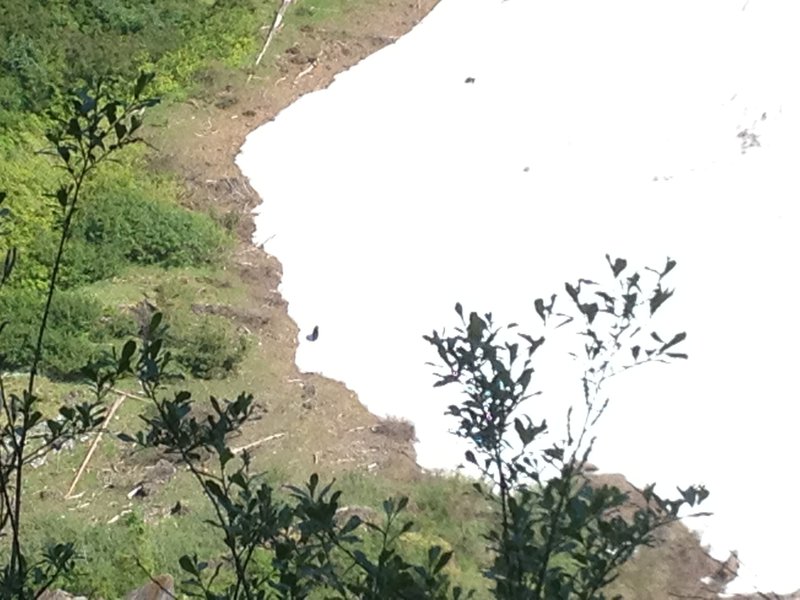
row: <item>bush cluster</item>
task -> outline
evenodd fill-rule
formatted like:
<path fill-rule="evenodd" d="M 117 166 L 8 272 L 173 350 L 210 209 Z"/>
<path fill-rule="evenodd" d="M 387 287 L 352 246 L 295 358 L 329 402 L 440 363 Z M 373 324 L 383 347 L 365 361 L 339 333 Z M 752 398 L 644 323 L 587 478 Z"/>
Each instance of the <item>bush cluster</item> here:
<path fill-rule="evenodd" d="M 83 368 L 89 363 L 100 360 L 113 343 L 137 337 L 140 333 L 140 325 L 130 310 L 118 307 L 105 307 L 95 298 L 78 290 L 68 290 L 55 294 L 47 329 L 44 337 L 42 373 L 56 379 L 69 380 L 79 377 Z M 168 338 L 179 371 L 201 378 L 222 378 L 234 371 L 244 358 L 247 348 L 247 337 L 238 332 L 234 324 L 226 318 L 210 315 L 183 315 L 177 310 L 171 314 Z M 0 367 L 8 372 L 24 369 L 32 360 L 44 300 L 38 290 L 6 287 L 0 291 L 0 315 L 4 315 L 6 324 L 0 337 Z"/>
<path fill-rule="evenodd" d="M 72 233 L 64 254 L 58 284 L 63 289 L 77 287 L 119 275 L 130 265 L 156 265 L 164 267 L 202 266 L 217 263 L 230 243 L 230 236 L 209 216 L 187 210 L 176 203 L 171 183 L 152 180 L 134 181 L 136 165 L 125 165 L 100 178 L 76 214 Z M 37 217 L 14 199 L 10 205 L 16 221 L 11 226 L 11 236 L 5 240 L 7 245 L 14 244 L 21 252 L 11 285 L 18 287 L 44 289 L 59 242 L 59 212 L 53 209 L 50 215 Z M 17 220 L 26 221 L 25 227 L 18 227 Z"/>
<path fill-rule="evenodd" d="M 98 359 L 111 343 L 139 335 L 138 325 L 123 308 L 105 303 L 83 286 L 122 275 L 132 266 L 201 267 L 218 265 L 233 238 L 212 217 L 183 208 L 175 200 L 178 190 L 173 181 L 145 172 L 146 154 L 133 151 L 121 160 L 104 165 L 86 185 L 83 201 L 75 212 L 60 268 L 50 328 L 45 338 L 43 372 L 56 379 L 74 379 L 87 363 Z M 20 155 L 29 143 L 23 138 L 15 144 L 0 143 L 0 155 L 9 159 L 0 170 L 0 182 L 13 190 L 3 205 L 10 210 L 0 233 L 0 251 L 17 250 L 14 271 L 0 294 L 0 313 L 8 324 L 0 342 L 5 368 L 16 370 L 30 363 L 52 264 L 58 250 L 63 212 L 52 199 L 36 199 L 41 184 L 53 184 L 52 169 L 46 169 L 38 184 L 35 175 L 48 165 L 35 155 L 27 164 Z M 204 377 L 223 376 L 236 367 L 244 353 L 244 342 L 227 320 L 192 316 L 176 324 L 171 342 L 178 351 L 178 363 L 182 371 Z"/>
<path fill-rule="evenodd" d="M 187 266 L 211 263 L 219 254 L 224 245 L 225 238 L 211 219 L 201 214 L 187 211 L 174 204 L 136 195 L 124 190 L 116 190 L 87 205 L 86 210 L 81 213 L 75 232 L 84 243 L 96 246 L 103 254 L 120 262 L 126 261 L 141 265 L 156 264 L 168 267 L 177 266 Z"/>
<path fill-rule="evenodd" d="M 101 349 L 100 340 L 108 339 L 102 318 L 102 307 L 97 301 L 75 292 L 66 292 L 55 295 L 47 330 L 44 337 L 42 373 L 58 378 L 70 378 L 76 376 L 84 365 L 100 356 Z M 0 340 L 0 352 L 3 368 L 12 371 L 24 368 L 31 363 L 44 301 L 41 294 L 33 290 L 15 288 L 4 288 L 0 294 L 0 312 L 7 321 Z"/>
<path fill-rule="evenodd" d="M 239 64 L 254 52 L 260 20 L 252 18 L 266 7 L 255 0 L 218 1 L 174 0 L 141 3 L 131 0 L 6 0 L 3 4 L 0 30 L 0 189 L 9 193 L 5 207 L 12 211 L 0 238 L 0 255 L 16 247 L 17 263 L 0 301 L 7 329 L 0 346 L 5 367 L 17 370 L 30 359 L 42 297 L 59 243 L 63 211 L 48 194 L 57 189 L 64 174 L 40 151 L 45 132 L 52 125 L 46 113 L 63 103 L 65 91 L 99 79 L 129 78 L 141 70 L 158 69 L 159 75 L 152 92 L 180 97 L 195 83 L 197 74 L 213 65 Z M 57 284 L 70 294 L 58 294 L 51 330 L 45 340 L 45 373 L 60 378 L 73 378 L 86 361 L 96 359 L 104 347 L 134 330 L 116 307 L 105 307 L 80 287 L 120 275 L 131 265 L 154 265 L 167 268 L 210 265 L 222 255 L 230 235 L 209 216 L 190 212 L 178 205 L 176 184 L 154 175 L 148 167 L 147 150 L 131 148 L 121 158 L 104 164 L 84 186 L 80 206 L 75 212 Z M 175 345 L 187 344 L 178 359 L 182 368 L 201 377 L 218 376 L 232 369 L 242 356 L 244 344 L 228 322 L 194 318 L 174 327 Z M 223 349 L 215 348 L 215 344 L 229 344 Z"/>
<path fill-rule="evenodd" d="M 264 12 L 264 4 L 253 0 L 202 2 L 194 0 L 161 0 L 157 2 L 140 2 L 132 0 L 4 0 L 0 31 L 0 126 L 16 123 L 24 112 L 40 112 L 58 98 L 61 90 L 78 81 L 104 76 L 131 76 L 141 69 L 156 68 L 161 74 L 158 91 L 170 90 L 178 92 L 189 83 L 195 73 L 214 61 L 238 64 L 254 51 L 257 30 L 262 23 L 253 16 Z"/>
<path fill-rule="evenodd" d="M 194 376 L 205 379 L 225 377 L 241 363 L 247 349 L 247 339 L 243 334 L 239 333 L 228 319 L 209 315 L 187 317 L 182 315 L 174 315 L 168 321 L 170 325 L 167 336 L 170 347 L 174 348 L 173 356 L 179 365 Z"/>

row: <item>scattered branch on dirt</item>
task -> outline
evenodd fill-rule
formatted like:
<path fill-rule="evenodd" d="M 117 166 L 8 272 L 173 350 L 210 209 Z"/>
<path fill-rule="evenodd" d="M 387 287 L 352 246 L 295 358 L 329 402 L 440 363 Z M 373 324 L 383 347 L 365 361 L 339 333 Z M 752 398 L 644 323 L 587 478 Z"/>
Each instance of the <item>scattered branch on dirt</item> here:
<path fill-rule="evenodd" d="M 323 53 L 323 50 L 320 50 L 315 59 L 304 69 L 295 77 L 293 83 L 297 84 L 296 83 L 302 78 L 311 72 L 319 64 L 319 60 Z"/>
<path fill-rule="evenodd" d="M 112 388 L 112 391 L 115 393 L 125 397 L 137 400 L 149 402 L 150 400 L 142 396 L 121 390 L 116 388 Z"/>
<path fill-rule="evenodd" d="M 282 432 L 267 436 L 253 442 L 237 448 L 232 449 L 233 454 L 239 454 L 254 447 L 256 447 L 265 443 L 273 440 L 278 439 L 286 435 L 286 432 Z"/>
<path fill-rule="evenodd" d="M 103 434 L 106 430 L 117 409 L 125 399 L 126 395 L 121 394 L 110 408 L 103 423 L 97 432 L 93 441 L 70 486 L 64 496 L 65 500 L 70 498 L 78 482 L 91 459 L 96 449 Z"/>
<path fill-rule="evenodd" d="M 110 525 L 116 522 L 122 517 L 133 512 L 131 509 L 125 509 L 107 521 L 106 525 Z"/>

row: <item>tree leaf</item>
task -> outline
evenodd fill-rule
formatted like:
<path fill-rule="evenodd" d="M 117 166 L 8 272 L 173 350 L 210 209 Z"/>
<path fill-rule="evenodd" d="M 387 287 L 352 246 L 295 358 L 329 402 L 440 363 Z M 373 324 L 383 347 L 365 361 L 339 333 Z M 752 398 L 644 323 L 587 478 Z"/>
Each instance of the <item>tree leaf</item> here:
<path fill-rule="evenodd" d="M 191 557 L 187 555 L 182 555 L 179 560 L 179 563 L 182 569 L 192 575 L 199 577 L 199 571 L 196 565 L 196 560 Z"/>
<path fill-rule="evenodd" d="M 638 294 L 633 293 L 631 294 L 624 294 L 622 297 L 625 302 L 623 310 L 623 317 L 629 319 L 633 318 L 637 300 L 638 300 Z"/>
<path fill-rule="evenodd" d="M 687 338 L 686 332 L 682 332 L 677 334 L 668 342 L 663 345 L 659 351 L 659 354 L 663 353 L 670 348 L 671 348 L 683 341 Z"/>
<path fill-rule="evenodd" d="M 518 352 L 518 344 L 506 344 L 506 347 L 509 353 L 509 364 L 513 364 L 516 360 Z"/>
<path fill-rule="evenodd" d="M 477 343 L 482 339 L 484 331 L 486 330 L 486 322 L 478 316 L 474 311 L 470 315 L 470 320 L 467 332 L 467 336 L 470 341 Z"/>
<path fill-rule="evenodd" d="M 407 506 L 410 499 L 406 496 L 402 496 L 399 500 L 397 506 L 396 512 L 400 512 L 404 510 Z"/>
<path fill-rule="evenodd" d="M 533 439 L 528 430 L 523 424 L 519 418 L 515 418 L 514 422 L 514 426 L 517 433 L 523 446 L 527 446 Z"/>
<path fill-rule="evenodd" d="M 354 515 L 349 518 L 347 522 L 340 531 L 340 535 L 345 535 L 353 531 L 362 525 L 363 521 L 358 515 Z"/>
<path fill-rule="evenodd" d="M 662 289 L 660 283 L 654 292 L 654 296 L 650 298 L 650 311 L 651 317 L 661 305 L 673 295 L 674 290 L 666 290 Z"/>
<path fill-rule="evenodd" d="M 56 193 L 56 197 L 59 203 L 62 208 L 66 208 L 69 203 L 69 188 L 66 186 L 61 186 Z"/>
<path fill-rule="evenodd" d="M 675 267 L 677 263 L 675 260 L 668 258 L 667 261 L 666 265 L 664 269 L 660 274 L 659 278 L 663 278 L 664 277 Z"/>
<path fill-rule="evenodd" d="M 70 161 L 71 155 L 68 147 L 60 144 L 57 148 L 57 152 L 61 157 L 64 162 L 68 164 Z"/>
<path fill-rule="evenodd" d="M 545 337 L 541 336 L 540 338 L 536 339 L 529 335 L 520 333 L 519 336 L 525 340 L 529 343 L 528 353 L 529 357 L 545 342 Z"/>
<path fill-rule="evenodd" d="M 553 448 L 546 449 L 542 452 L 546 455 L 551 458 L 558 460 L 563 460 L 564 453 L 563 449 L 556 446 L 551 447 Z"/>
<path fill-rule="evenodd" d="M 572 299 L 579 308 L 580 304 L 578 296 L 579 294 L 579 288 L 574 287 L 568 282 L 565 283 L 565 288 L 568 294 Z"/>
<path fill-rule="evenodd" d="M 544 323 L 546 321 L 545 308 L 543 299 L 537 298 L 534 303 L 535 310 Z"/>
<path fill-rule="evenodd" d="M 82 133 L 81 127 L 79 122 L 77 118 L 73 118 L 69 120 L 66 131 L 68 134 L 76 138 L 81 137 Z"/>
<path fill-rule="evenodd" d="M 139 98 L 144 90 L 155 77 L 155 73 L 141 72 L 138 77 L 135 84 L 134 91 L 134 96 L 137 100 Z"/>
<path fill-rule="evenodd" d="M 127 128 L 124 123 L 118 121 L 114 123 L 114 128 L 117 139 L 119 141 L 123 140 L 127 132 Z"/>
<path fill-rule="evenodd" d="M 453 555 L 453 551 L 447 551 L 442 554 L 439 559 L 434 568 L 434 573 L 438 574 L 450 561 Z"/>
<path fill-rule="evenodd" d="M 615 303 L 615 299 L 607 293 L 600 291 L 595 292 L 595 294 L 605 301 L 607 308 L 613 309 Z"/>
<path fill-rule="evenodd" d="M 589 324 L 593 323 L 594 319 L 599 311 L 599 307 L 595 302 L 590 304 L 583 304 L 579 305 L 579 309 L 587 318 Z"/>
<path fill-rule="evenodd" d="M 617 258 L 612 262 L 610 255 L 606 253 L 606 259 L 612 271 L 614 277 L 617 278 L 627 266 L 627 261 L 622 258 Z"/>

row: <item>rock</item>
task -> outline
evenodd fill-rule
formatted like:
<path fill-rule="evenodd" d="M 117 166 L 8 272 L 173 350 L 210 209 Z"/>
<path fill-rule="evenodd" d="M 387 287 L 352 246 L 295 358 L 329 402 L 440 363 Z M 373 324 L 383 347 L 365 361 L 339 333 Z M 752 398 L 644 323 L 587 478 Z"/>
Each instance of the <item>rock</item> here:
<path fill-rule="evenodd" d="M 175 597 L 174 580 L 171 575 L 165 574 L 154 577 L 153 580 L 141 587 L 129 593 L 124 600 L 173 600 Z"/>
<path fill-rule="evenodd" d="M 721 563 L 719 569 L 713 576 L 715 580 L 724 585 L 726 585 L 735 579 L 738 574 L 740 563 L 737 551 L 731 551 L 728 559 Z"/>

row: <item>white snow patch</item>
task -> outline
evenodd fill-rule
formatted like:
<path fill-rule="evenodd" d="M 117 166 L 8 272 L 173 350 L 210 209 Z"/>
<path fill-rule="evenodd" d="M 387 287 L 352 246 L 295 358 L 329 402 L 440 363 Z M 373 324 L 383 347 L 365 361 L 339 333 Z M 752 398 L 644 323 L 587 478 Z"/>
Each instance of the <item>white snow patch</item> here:
<path fill-rule="evenodd" d="M 455 324 L 454 303 L 461 300 L 467 310 L 493 311 L 499 322 L 517 321 L 537 332 L 532 299 L 562 290 L 563 281 L 603 274 L 603 253 L 625 256 L 634 264 L 659 264 L 668 254 L 680 262 L 671 280 L 679 292 L 665 310 L 665 323 L 687 329 L 690 360 L 683 364 L 631 372 L 614 385 L 614 401 L 600 428 L 594 461 L 605 471 L 623 472 L 638 486 L 655 479 L 663 490 L 697 481 L 709 485 L 712 517 L 695 523 L 718 557 L 738 548 L 741 572 L 729 591 L 772 590 L 785 593 L 800 588 L 793 541 L 800 538 L 800 520 L 786 518 L 795 512 L 798 396 L 794 378 L 800 325 L 797 288 L 800 105 L 797 80 L 799 3 L 788 0 L 674 0 L 668 4 L 642 1 L 445 0 L 411 33 L 341 75 L 327 90 L 305 96 L 248 137 L 236 162 L 265 201 L 257 210 L 255 240 L 280 259 L 285 269 L 281 290 L 302 333 L 297 358 L 299 367 L 345 381 L 373 412 L 408 417 L 417 426 L 419 463 L 449 469 L 461 462 L 462 446 L 446 432 L 454 424 L 441 413 L 455 398 L 452 391 L 432 390 L 433 376 L 424 363 L 437 358 L 421 334 Z M 539 384 L 559 415 L 578 391 L 555 358 L 544 358 Z M 314 344 L 304 338 L 316 324 L 321 334 Z M 742 151 L 742 142 L 761 144 Z"/>

